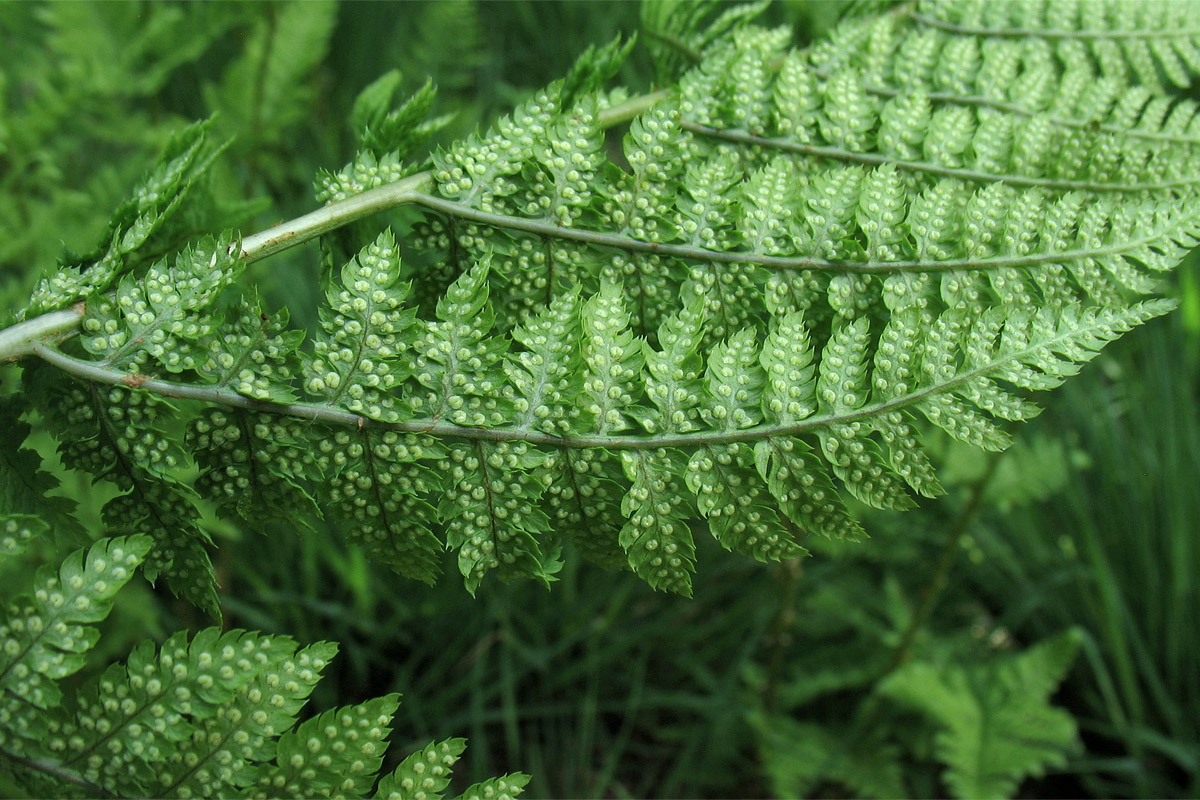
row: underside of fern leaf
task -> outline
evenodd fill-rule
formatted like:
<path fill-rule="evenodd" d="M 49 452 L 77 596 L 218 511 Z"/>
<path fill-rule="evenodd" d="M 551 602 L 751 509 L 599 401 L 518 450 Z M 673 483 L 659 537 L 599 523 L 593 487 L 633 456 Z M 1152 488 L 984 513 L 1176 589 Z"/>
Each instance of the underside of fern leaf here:
<path fill-rule="evenodd" d="M 57 572 L 44 567 L 37 575 L 33 593 L 10 604 L 0 625 L 0 775 L 14 779 L 36 797 L 415 797 L 442 798 L 466 740 L 437 741 L 407 758 L 392 773 L 378 777 L 400 696 L 393 694 L 324 712 L 297 724 L 297 717 L 337 648 L 326 641 L 302 647 L 288 637 L 213 628 L 173 634 L 157 649 L 150 641 L 137 645 L 126 660 L 85 681 L 73 697 L 66 697 L 59 681 L 83 669 L 85 655 L 101 637 L 95 624 L 108 616 L 116 593 L 132 578 L 153 543 L 148 536 L 108 538 L 69 556 Z M 529 778 L 520 773 L 492 779 L 460 796 L 517 797 Z M 32 516 L 8 520 L 29 527 Z"/>
<path fill-rule="evenodd" d="M 1200 73 L 1196 5 L 1111 3 L 908 3 L 887 13 L 847 19 L 822 42 L 796 50 L 788 30 L 753 27 L 750 11 L 676 37 L 690 59 L 672 88 L 632 100 L 601 88 L 629 49 L 617 42 L 584 55 L 567 78 L 535 94 L 490 129 L 434 153 L 430 168 L 404 161 L 423 120 L 412 101 L 395 118 L 395 153 L 375 142 L 342 171 L 320 176 L 321 222 L 245 239 L 214 238 L 89 296 L 78 345 L 30 347 L 59 371 L 40 368 L 31 383 L 63 412 L 64 459 L 113 480 L 126 492 L 107 515 L 115 527 L 156 537 L 149 563 L 176 582 L 178 558 L 205 574 L 201 533 L 170 525 L 200 492 L 224 514 L 256 525 L 266 504 L 328 515 L 373 555 L 413 579 L 434 580 L 450 548 L 471 592 L 487 574 L 552 581 L 568 542 L 600 563 L 628 567 L 659 589 L 691 593 L 697 533 L 761 561 L 801 555 L 807 535 L 862 536 L 845 499 L 898 510 L 943 492 L 919 438 L 929 424 L 986 450 L 1008 445 L 1008 424 L 1037 414 L 1028 393 L 1055 387 L 1119 335 L 1171 308 L 1157 284 L 1200 238 L 1200 120 L 1195 102 L 1173 93 Z M 242 262 L 396 204 L 420 207 L 424 217 L 406 236 L 385 230 L 327 278 L 327 303 L 310 344 L 232 290 Z M 37 296 L 38 308 L 64 307 L 81 295 L 76 282 L 49 282 Z M 383 120 L 391 91 L 363 96 L 355 113 Z M 182 452 L 158 432 L 174 414 L 189 424 Z M 172 469 L 192 459 L 202 472 L 194 487 L 181 485 Z M 605 130 L 628 123 L 619 158 L 606 151 Z M 202 606 L 212 604 L 203 581 L 174 588 Z M 136 410 L 141 425 L 115 425 Z"/>

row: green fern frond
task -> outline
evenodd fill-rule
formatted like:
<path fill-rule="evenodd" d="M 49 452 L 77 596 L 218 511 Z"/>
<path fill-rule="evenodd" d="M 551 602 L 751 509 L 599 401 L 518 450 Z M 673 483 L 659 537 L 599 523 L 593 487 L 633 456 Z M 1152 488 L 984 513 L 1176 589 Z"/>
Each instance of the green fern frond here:
<path fill-rule="evenodd" d="M 59 707 L 63 695 L 55 681 L 77 672 L 84 664 L 85 654 L 95 645 L 100 633 L 91 625 L 104 619 L 110 611 L 113 596 L 132 576 L 152 545 L 147 536 L 109 539 L 94 545 L 86 554 L 77 550 L 56 570 L 44 566 L 36 575 L 32 594 L 14 599 L 7 607 L 0 633 L 0 727 L 10 732 L 0 742 L 7 749 L 22 750 L 41 733 L 24 727 L 46 718 L 22 714 L 24 704 L 44 710 Z"/>
<path fill-rule="evenodd" d="M 205 87 L 210 107 L 223 109 L 223 123 L 233 130 L 255 136 L 257 147 L 277 144 L 288 127 L 296 123 L 310 106 L 306 99 L 312 92 L 310 74 L 324 59 L 337 19 L 337 5 L 327 0 L 319 0 L 303 7 L 286 5 L 253 19 L 240 55 L 227 66 L 220 82 Z"/>
<path fill-rule="evenodd" d="M 378 800 L 409 800 L 421 796 L 436 800 L 440 800 L 449 784 L 449 776 L 452 768 L 457 762 L 466 748 L 466 740 L 458 738 L 431 743 L 423 750 L 412 753 L 401 762 L 393 772 L 381 779 L 373 796 Z"/>
<path fill-rule="evenodd" d="M 399 173 L 373 172 L 320 212 L 241 242 L 243 261 L 397 205 L 415 204 L 425 215 L 402 244 L 387 230 L 331 277 L 319 332 L 297 366 L 292 358 L 300 335 L 284 333 L 253 304 L 216 296 L 237 273 L 226 235 L 90 299 L 80 359 L 75 345 L 16 344 L 85 382 L 74 386 L 48 379 L 47 405 L 80 422 L 64 453 L 129 490 L 107 517 L 151 534 L 192 503 L 176 473 L 194 459 L 202 473 L 195 487 L 227 515 L 258 525 L 266 503 L 342 519 L 348 537 L 405 575 L 431 581 L 441 570 L 440 550 L 452 549 L 471 592 L 488 573 L 552 580 L 566 540 L 602 563 L 630 568 L 660 588 L 690 593 L 697 532 L 707 528 L 723 546 L 766 560 L 798 555 L 808 534 L 860 538 L 844 499 L 900 510 L 943 491 L 919 435 L 928 424 L 985 450 L 1009 443 L 1008 424 L 1038 413 L 1028 394 L 1055 387 L 1119 335 L 1172 306 L 1153 298 L 1162 276 L 1200 241 L 1200 152 L 1192 135 L 1194 111 L 1136 69 L 1109 65 L 1100 42 L 1149 42 L 1181 21 L 1131 17 L 1145 34 L 1121 38 L 1116 19 L 1049 2 L 1037 25 L 1077 36 L 1009 36 L 1015 17 L 944 17 L 932 6 L 853 16 L 808 50 L 792 49 L 788 30 L 755 28 L 736 12 L 720 37 L 688 29 L 704 52 L 670 90 L 622 102 L 600 88 L 628 52 L 619 40 L 582 56 L 566 78 L 535 94 L 488 130 L 440 150 L 427 173 L 394 157 Z M 169 543 L 160 536 L 150 563 L 165 571 L 180 558 L 199 561 L 203 535 L 185 524 Z M 358 117 L 378 125 L 397 83 L 390 77 L 364 96 Z M 167 422 L 179 413 L 191 427 L 183 454 L 166 441 Z M 605 146 L 605 129 L 629 121 L 619 158 Z M 225 408 L 177 411 L 158 395 Z"/>
<path fill-rule="evenodd" d="M 209 121 L 189 126 L 171 139 L 155 167 L 135 188 L 130 198 L 119 206 L 113 214 L 104 237 L 95 251 L 81 259 L 79 264 L 59 269 L 41 280 L 23 313 L 26 317 L 57 308 L 62 308 L 105 289 L 138 264 L 155 258 L 201 232 L 210 219 L 188 220 L 184 212 L 205 202 L 191 196 L 221 148 L 213 148 L 208 141 Z"/>
<path fill-rule="evenodd" d="M 642 25 L 650 42 L 650 48 L 655 60 L 659 79 L 664 82 L 676 79 L 681 69 L 702 59 L 709 46 L 731 31 L 755 18 L 769 7 L 769 1 L 724 5 L 714 0 L 651 0 L 641 4 L 640 13 Z"/>
<path fill-rule="evenodd" d="M 935 739 L 938 757 L 947 767 L 945 779 L 955 797 L 1011 797 L 1024 777 L 1043 774 L 1048 767 L 1065 765 L 1067 755 L 1076 745 L 1076 724 L 1068 713 L 1049 704 L 1049 698 L 1074 663 L 1081 639 L 1079 632 L 1069 631 L 1018 654 L 1001 657 L 976 665 L 937 665 L 923 661 L 902 666 L 879 685 L 881 694 L 920 711 L 936 723 L 939 729 Z"/>
<path fill-rule="evenodd" d="M 432 117 L 431 112 L 437 94 L 436 87 L 429 81 L 400 105 L 392 108 L 393 98 L 401 82 L 399 70 L 392 70 L 362 90 L 355 102 L 350 121 L 361 148 L 353 160 L 336 173 L 319 171 L 315 185 L 317 199 L 323 201 L 350 196 L 371 187 L 398 180 L 417 171 L 410 158 L 417 146 L 453 121 L 451 115 Z"/>
<path fill-rule="evenodd" d="M 106 503 L 101 516 L 112 535 L 145 534 L 158 543 L 148 557 L 144 572 L 152 580 L 163 574 L 172 592 L 214 615 L 219 614 L 211 561 L 206 549 L 210 537 L 199 525 L 194 490 L 175 473 L 190 457 L 168 433 L 178 410 L 159 396 L 129 389 L 139 378 L 108 387 L 65 380 L 62 375 L 38 369 L 25 373 L 29 391 L 46 413 L 47 423 L 60 442 L 59 452 L 63 463 L 114 483 L 123 493 Z M 130 358 L 144 364 L 147 354 L 139 348 Z M 127 343 L 129 334 L 117 334 L 114 339 Z"/>
<path fill-rule="evenodd" d="M 486 780 L 468 787 L 456 800 L 515 800 L 523 791 L 529 780 L 528 776 L 521 774 L 514 774 Z"/>
<path fill-rule="evenodd" d="M 128 582 L 153 543 L 147 536 L 107 539 L 70 556 L 57 572 L 44 567 L 36 577 L 33 595 L 16 599 L 0 620 L 0 762 L 28 791 L 49 796 L 174 797 L 370 797 L 439 796 L 465 743 L 462 739 L 430 745 L 378 780 L 399 696 L 395 694 L 324 712 L 297 724 L 298 715 L 337 647 L 325 642 L 302 647 L 288 637 L 205 628 L 190 638 L 183 631 L 170 636 L 160 649 L 144 641 L 121 663 L 86 681 L 68 703 L 57 681 L 78 672 L 100 633 L 93 625 L 108 616 L 115 593 Z M 479 785 L 484 796 L 516 796 L 529 777 L 517 774 Z"/>
<path fill-rule="evenodd" d="M 1141 83 L 1160 91 L 1171 85 L 1185 88 L 1200 69 L 1200 15 L 1188 4 L 1166 3 L 1131 4 L 1118 2 L 1104 2 L 1073 8 L 1066 5 L 1042 9 L 1015 4 L 955 3 L 936 0 L 922 5 L 915 18 L 919 23 L 955 34 L 970 34 L 1010 38 L 1036 37 L 1045 40 L 1065 40 L 1083 43 L 1094 61 L 1104 69 L 1127 74 Z"/>

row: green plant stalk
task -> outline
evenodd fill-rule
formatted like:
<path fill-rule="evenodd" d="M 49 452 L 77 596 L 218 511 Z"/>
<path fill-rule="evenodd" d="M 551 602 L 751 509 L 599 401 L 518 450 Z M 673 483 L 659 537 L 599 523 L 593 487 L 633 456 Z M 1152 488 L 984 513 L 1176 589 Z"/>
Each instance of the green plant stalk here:
<path fill-rule="evenodd" d="M 60 341 L 76 333 L 85 313 L 85 305 L 81 302 L 69 309 L 50 312 L 0 331 L 0 362 L 13 361 L 33 353 L 37 345 L 55 341 Z"/>
<path fill-rule="evenodd" d="M 829 158 L 872 166 L 890 165 L 902 170 L 983 183 L 1004 183 L 1014 186 L 1036 187 L 1067 191 L 1110 192 L 1126 192 L 1133 193 L 1191 186 L 1197 181 L 1195 176 L 1152 182 L 1128 183 L 1106 183 L 997 174 L 955 167 L 949 167 L 923 161 L 909 161 L 878 153 L 858 153 L 836 147 L 811 145 L 785 139 L 763 137 L 739 130 L 720 129 L 684 120 L 680 127 L 696 134 L 726 141 L 823 158 Z"/>
<path fill-rule="evenodd" d="M 985 472 L 971 486 L 967 502 L 954 525 L 950 530 L 938 558 L 934 572 L 927 585 L 922 589 L 920 604 L 903 632 L 890 661 L 877 680 L 881 680 L 904 664 L 910 657 L 916 638 L 930 617 L 942 593 L 949 584 L 951 570 L 958 556 L 963 538 L 981 511 L 983 497 L 1000 460 L 998 454 L 992 454 L 988 460 Z"/>
<path fill-rule="evenodd" d="M 517 441 L 573 449 L 603 448 L 630 450 L 645 450 L 666 447 L 695 447 L 794 436 L 836 424 L 871 418 L 879 414 L 908 407 L 928 397 L 953 389 L 995 369 L 998 363 L 989 362 L 937 384 L 886 400 L 865 405 L 855 410 L 814 415 L 798 422 L 780 425 L 762 425 L 741 429 L 707 431 L 687 434 L 629 435 L 610 434 L 559 436 L 527 428 L 474 428 L 441 421 L 438 417 L 397 422 L 383 422 L 329 405 L 301 403 L 284 404 L 250 398 L 225 388 L 176 383 L 139 374 L 132 374 L 71 356 L 47 344 L 34 343 L 31 353 L 61 370 L 89 382 L 104 385 L 122 385 L 164 396 L 278 414 L 361 429 L 367 427 L 481 441 Z M 1036 349 L 1044 349 L 1049 343 L 1041 342 Z M 1013 360 L 1014 354 L 1007 354 L 1003 361 Z"/>

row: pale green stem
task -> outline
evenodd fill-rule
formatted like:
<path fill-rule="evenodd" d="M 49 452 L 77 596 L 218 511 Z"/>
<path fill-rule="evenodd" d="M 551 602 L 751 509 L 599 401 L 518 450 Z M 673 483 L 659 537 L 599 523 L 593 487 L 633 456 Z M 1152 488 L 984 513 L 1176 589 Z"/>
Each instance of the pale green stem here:
<path fill-rule="evenodd" d="M 830 146 L 811 145 L 790 140 L 764 137 L 737 130 L 721 129 L 685 120 L 681 123 L 683 129 L 707 137 L 765 148 L 876 166 L 890 165 L 902 170 L 956 178 L 967 181 L 1034 187 L 1068 191 L 1085 191 L 1098 193 L 1113 192 L 1132 193 L 1154 191 L 1194 185 L 1197 180 L 1196 176 L 1153 182 L 1129 183 L 1104 183 L 992 173 L 941 165 L 930 162 L 904 160 L 880 153 L 861 153 Z"/>
<path fill-rule="evenodd" d="M 32 353 L 36 344 L 64 339 L 77 331 L 85 310 L 83 302 L 69 309 L 51 312 L 0 331 L 0 362 L 12 361 Z"/>
<path fill-rule="evenodd" d="M 416 419 L 400 422 L 384 422 L 328 405 L 302 403 L 284 404 L 250 398 L 226 388 L 176 383 L 136 373 L 132 374 L 70 356 L 50 346 L 38 344 L 32 353 L 64 372 L 88 382 L 105 385 L 121 385 L 163 396 L 294 417 L 346 427 L 372 428 L 471 440 L 514 441 L 572 449 L 607 448 L 617 450 L 642 450 L 669 447 L 687 448 L 795 436 L 838 424 L 849 423 L 913 405 L 928 397 L 946 392 L 997 369 L 1002 364 L 1020 360 L 1020 355 L 1012 355 L 957 375 L 940 383 L 855 409 L 823 414 L 783 424 L 765 424 L 743 429 L 704 431 L 682 434 L 630 435 L 610 434 L 559 436 L 525 428 L 478 428 L 456 425 L 436 418 Z"/>
<path fill-rule="evenodd" d="M 353 222 L 402 205 L 416 204 L 445 211 L 456 216 L 472 218 L 462 212 L 472 210 L 467 207 L 441 201 L 427 193 L 432 187 L 433 180 L 430 171 L 423 171 L 394 182 L 365 191 L 269 229 L 242 239 L 242 259 L 256 261 L 330 232 Z M 627 122 L 670 95 L 669 91 L 663 90 L 635 98 L 604 110 L 599 115 L 599 125 L 603 130 Z M 506 223 L 515 219 L 481 213 L 475 220 L 505 227 L 515 227 Z M 563 231 L 554 225 L 536 225 L 525 230 L 554 235 Z"/>
<path fill-rule="evenodd" d="M 257 261 L 310 240 L 356 221 L 397 206 L 411 203 L 432 185 L 432 176 L 427 170 L 392 183 L 362 192 L 266 230 L 244 238 L 241 243 L 243 260 Z"/>

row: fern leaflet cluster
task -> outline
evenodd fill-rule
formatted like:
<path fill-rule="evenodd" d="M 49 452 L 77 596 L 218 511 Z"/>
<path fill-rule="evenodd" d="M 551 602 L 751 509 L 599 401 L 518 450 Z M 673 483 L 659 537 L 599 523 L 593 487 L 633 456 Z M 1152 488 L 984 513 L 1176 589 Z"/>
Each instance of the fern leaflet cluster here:
<path fill-rule="evenodd" d="M 430 88 L 397 105 L 394 76 L 367 88 L 354 109 L 363 152 L 343 171 L 317 179 L 329 215 L 370 202 L 416 205 L 424 214 L 409 236 L 384 231 L 328 276 L 326 303 L 310 344 L 234 285 L 253 248 L 226 234 L 119 280 L 114 290 L 90 296 L 78 344 L 34 349 L 50 366 L 32 370 L 31 384 L 62 417 L 63 457 L 127 490 L 105 512 L 115 532 L 156 536 L 148 565 L 194 603 L 214 607 L 202 533 L 188 526 L 197 492 L 233 519 L 260 526 L 265 508 L 282 508 L 297 527 L 319 512 L 340 520 L 348 538 L 407 577 L 434 581 L 449 548 L 471 592 L 489 574 L 553 581 L 568 542 L 599 563 L 631 569 L 659 589 L 691 593 L 696 534 L 708 530 L 723 547 L 766 562 L 803 554 L 806 536 L 862 537 L 846 499 L 897 510 L 943 492 L 919 436 L 928 424 L 987 450 L 1008 445 L 1007 424 L 1036 414 L 1027 393 L 1054 388 L 1117 336 L 1172 307 L 1154 296 L 1161 276 L 1200 241 L 1196 104 L 1171 93 L 1196 77 L 1192 12 L 1175 4 L 922 4 L 847 20 L 808 50 L 792 47 L 790 30 L 753 27 L 754 6 L 719 16 L 709 30 L 676 31 L 650 8 L 645 17 L 683 48 L 658 62 L 679 75 L 671 89 L 638 99 L 604 87 L 630 48 L 618 41 L 584 54 L 566 77 L 531 97 L 488 130 L 435 152 L 429 172 L 405 156 L 432 129 Z M 619 155 L 605 147 L 606 130 L 628 120 Z M 79 294 L 67 286 L 37 308 L 65 306 Z M 177 479 L 178 467 L 195 463 L 201 475 L 190 487 Z M 186 427 L 181 449 L 164 431 Z"/>
<path fill-rule="evenodd" d="M 462 738 L 436 742 L 408 757 L 389 773 L 379 778 L 398 694 L 326 711 L 297 724 L 297 717 L 337 647 L 324 642 L 302 647 L 288 637 L 206 627 L 191 637 L 179 631 L 158 647 L 147 641 L 134 648 L 127 660 L 86 681 L 68 704 L 58 681 L 78 672 L 100 635 L 95 625 L 109 615 L 114 595 L 132 578 L 155 542 L 148 536 L 108 538 L 69 556 L 59 570 L 41 569 L 30 596 L 15 599 L 0 628 L 0 743 L 4 769 L 35 794 L 60 797 L 370 797 L 386 800 L 413 797 L 443 798 L 452 768 L 466 747 Z M 516 773 L 469 787 L 461 798 L 515 798 L 529 778 Z M 18 533 L 25 519 L 12 516 L 0 526 L 6 533 L 14 522 Z"/>

